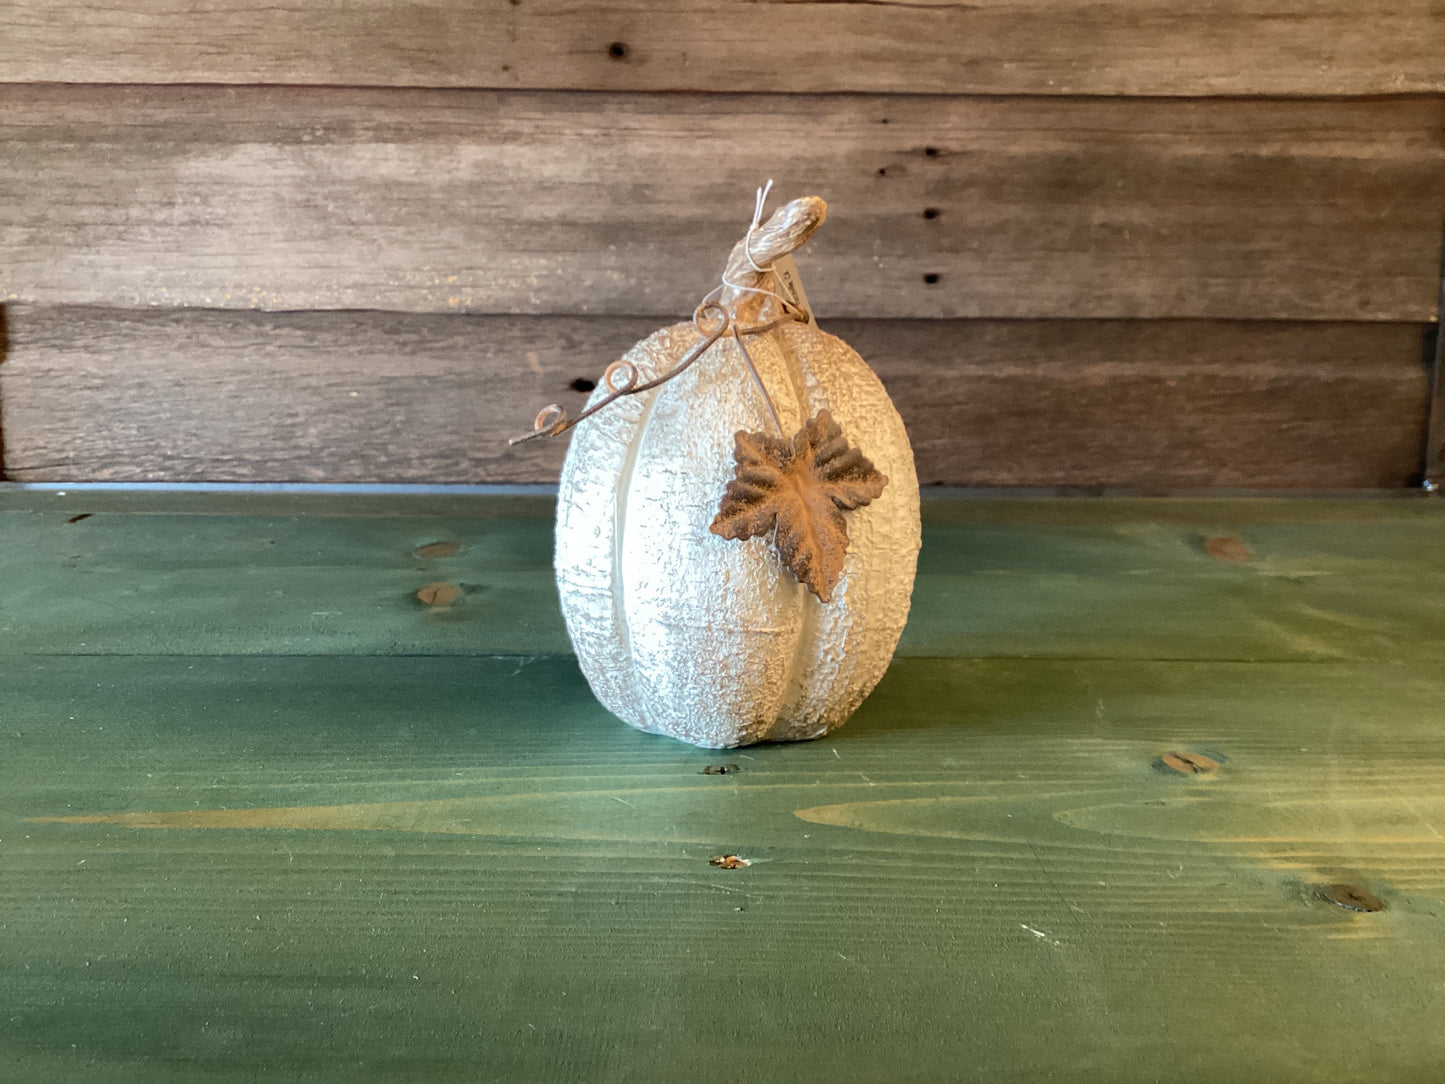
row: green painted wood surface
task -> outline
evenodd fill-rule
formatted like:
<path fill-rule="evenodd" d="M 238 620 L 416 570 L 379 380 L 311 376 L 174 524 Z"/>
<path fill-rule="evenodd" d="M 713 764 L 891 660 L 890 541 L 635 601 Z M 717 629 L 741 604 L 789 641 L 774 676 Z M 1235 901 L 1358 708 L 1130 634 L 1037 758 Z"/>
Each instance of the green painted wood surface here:
<path fill-rule="evenodd" d="M 346 1080 L 1437 1080 L 1445 1059 L 1438 1019 L 1445 982 L 1445 506 L 1429 501 L 966 501 L 930 504 L 912 646 L 848 726 L 826 741 L 711 753 L 627 730 L 595 704 L 549 617 L 546 502 L 8 494 L 0 497 L 0 1079 L 35 1081 Z M 440 613 L 409 600 L 419 583 L 447 579 L 480 585 Z M 1351 912 L 1320 897 L 1330 883 L 1354 883 L 1384 903 L 1379 913 Z M 1213 758 L 1217 772 L 1185 776 L 1159 764 L 1171 751 Z M 454 558 L 416 559 L 414 546 L 448 538 L 463 546 Z M 329 631 L 308 622 L 327 606 L 355 616 Z M 751 860 L 742 870 L 710 866 L 723 853 Z"/>
<path fill-rule="evenodd" d="M 307 498 L 145 494 L 129 498 L 102 492 L 49 493 L 13 490 L 0 496 L 0 527 L 7 581 L 0 593 L 0 656 L 13 653 L 188 654 L 569 654 L 551 571 L 551 504 L 538 498 Z M 899 651 L 904 655 L 1288 660 L 1417 658 L 1445 634 L 1442 509 L 1433 501 L 1076 500 L 932 501 L 911 618 Z M 421 605 L 414 592 L 435 581 L 456 584 L 462 597 L 445 609 Z M 1206 542 L 1232 538 L 1249 553 L 1245 561 L 1210 556 Z M 452 557 L 420 558 L 415 550 L 435 541 L 458 546 Z"/>

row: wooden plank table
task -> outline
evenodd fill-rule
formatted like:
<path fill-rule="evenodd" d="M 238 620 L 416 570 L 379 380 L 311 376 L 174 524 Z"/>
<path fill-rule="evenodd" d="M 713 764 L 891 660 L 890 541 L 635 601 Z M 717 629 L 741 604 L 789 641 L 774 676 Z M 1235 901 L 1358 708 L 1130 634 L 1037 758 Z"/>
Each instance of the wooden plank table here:
<path fill-rule="evenodd" d="M 819 742 L 712 753 L 630 731 L 596 705 L 568 652 L 550 576 L 550 507 L 546 499 L 43 492 L 0 492 L 0 1078 L 30 1081 L 301 1080 L 1439 1080 L 1445 1052 L 1445 504 L 1428 500 L 959 500 L 930 502 L 913 619 L 890 674 L 845 729 Z M 733 853 L 746 869 L 709 864 Z"/>

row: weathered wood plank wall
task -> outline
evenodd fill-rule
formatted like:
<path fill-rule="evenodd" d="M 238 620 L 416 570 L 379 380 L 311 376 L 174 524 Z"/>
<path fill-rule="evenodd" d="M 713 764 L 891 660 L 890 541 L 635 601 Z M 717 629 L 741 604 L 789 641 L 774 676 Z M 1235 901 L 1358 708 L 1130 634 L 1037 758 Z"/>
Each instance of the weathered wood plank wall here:
<path fill-rule="evenodd" d="M 545 401 L 569 396 L 639 335 L 690 312 L 746 223 L 754 184 L 773 175 L 783 198 L 808 190 L 829 198 L 832 216 L 800 261 L 823 321 L 873 360 L 910 423 L 924 482 L 986 485 L 1401 486 L 1421 479 L 1432 403 L 1427 334 L 1436 315 L 1445 188 L 1445 17 L 1432 4 L 1119 1 L 1077 6 L 1010 0 L 980 5 L 670 2 L 660 12 L 609 2 L 578 11 L 541 0 L 476 7 L 446 0 L 400 8 L 368 1 L 281 10 L 233 0 L 199 9 L 171 0 L 0 6 L 10 30 L 0 61 L 0 295 L 9 302 L 7 346 L 0 364 L 0 466 L 12 480 L 549 481 L 563 448 L 502 445 Z"/>
<path fill-rule="evenodd" d="M 620 0 L 504 0 L 497 2 L 347 0 L 343 3 L 274 5 L 247 0 L 107 0 L 5 0 L 0 7 L 10 46 L 1 77 L 8 81 L 339 85 L 792 92 L 863 91 L 957 94 L 1235 95 L 1351 95 L 1441 91 L 1440 8 L 1433 0 L 985 0 L 861 0 L 855 2 L 676 0 L 646 6 Z"/>
<path fill-rule="evenodd" d="M 1423 320 L 1433 316 L 1445 159 L 1436 137 L 1445 117 L 1441 100 L 1310 102 L 880 96 L 666 95 L 274 88 L 95 88 L 50 85 L 13 87 L 0 132 L 17 167 L 0 193 L 13 270 L 34 303 L 682 315 L 712 286 L 752 207 L 747 178 L 773 175 L 784 193 L 819 188 L 830 202 L 830 220 L 802 255 L 824 315 L 1029 318 L 1166 317 Z"/>
<path fill-rule="evenodd" d="M 582 402 L 596 355 L 615 357 L 657 324 L 657 317 L 470 317 L 374 312 L 296 313 L 15 306 L 10 344 L 17 365 L 8 380 L 13 461 L 51 478 L 229 480 L 528 482 L 555 477 L 566 445 L 554 440 L 516 456 L 498 437 L 528 428 L 527 404 Z M 1419 430 L 1398 422 L 1423 415 L 1418 336 L 1414 325 L 1275 321 L 1198 321 L 849 320 L 828 325 L 872 360 L 906 418 L 923 483 L 955 482 L 961 462 L 982 485 L 1108 484 L 1147 463 L 1157 486 L 1389 486 L 1418 467 Z"/>

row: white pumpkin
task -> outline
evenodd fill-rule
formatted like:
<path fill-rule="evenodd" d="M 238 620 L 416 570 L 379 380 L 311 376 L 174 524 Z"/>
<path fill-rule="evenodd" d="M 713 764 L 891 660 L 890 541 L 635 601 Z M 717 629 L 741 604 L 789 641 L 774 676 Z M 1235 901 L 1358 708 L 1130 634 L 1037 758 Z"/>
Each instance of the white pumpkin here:
<path fill-rule="evenodd" d="M 920 538 L 918 489 L 911 450 L 902 421 L 877 377 L 848 345 L 812 324 L 788 320 L 745 341 L 788 437 L 822 409 L 829 410 L 847 438 L 889 478 L 879 498 L 846 514 L 849 542 L 841 577 L 826 604 L 795 579 L 766 537 L 731 542 L 709 531 L 734 468 L 734 437 L 738 430 L 771 431 L 774 423 L 734 340 L 724 337 L 681 374 L 656 389 L 620 397 L 574 429 L 559 485 L 555 566 L 564 618 L 579 662 L 597 698 L 610 711 L 637 729 L 712 748 L 819 737 L 843 723 L 884 675 L 907 618 Z M 729 264 L 722 300 L 741 327 L 763 325 L 784 312 L 775 300 L 748 287 L 776 288 L 771 274 L 752 271 L 799 246 L 824 219 L 824 201 L 811 197 L 791 203 L 751 235 L 751 261 L 740 242 Z M 638 343 L 626 356 L 642 383 L 666 374 L 701 337 L 694 324 L 676 324 Z M 605 381 L 593 394 L 592 404 L 609 394 Z"/>

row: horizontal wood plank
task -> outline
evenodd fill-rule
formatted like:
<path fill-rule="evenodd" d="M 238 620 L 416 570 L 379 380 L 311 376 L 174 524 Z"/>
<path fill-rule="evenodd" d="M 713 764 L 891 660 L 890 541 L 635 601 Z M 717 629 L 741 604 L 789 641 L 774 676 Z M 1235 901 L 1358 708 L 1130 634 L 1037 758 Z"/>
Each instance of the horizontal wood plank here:
<path fill-rule="evenodd" d="M 378 0 L 351 0 L 344 4 L 261 5 L 251 0 L 223 0 L 198 6 L 185 0 L 42 0 L 5 0 L 0 9 L 7 40 L 0 75 L 6 81 L 264 83 L 631 90 L 798 91 L 1164 95 L 1346 95 L 1445 90 L 1438 46 L 1445 34 L 1439 7 L 1425 0 L 1241 0 L 1226 4 L 1165 0 L 926 2 L 758 2 L 741 6 L 716 0 L 676 0 L 645 6 L 617 0 L 581 5 L 554 0 L 478 4 L 447 0 L 399 5 Z"/>
<path fill-rule="evenodd" d="M 10 306 L 8 359 L 0 366 L 6 469 L 12 481 L 120 481 L 545 482 L 556 480 L 566 439 L 506 447 L 548 401 L 577 405 L 606 364 L 661 323 L 650 317 L 481 317 L 362 312 L 274 313 Z M 852 344 L 878 370 L 908 424 L 923 484 L 1158 487 L 1386 487 L 1403 485 L 1419 470 L 1427 394 L 1422 325 L 1160 321 L 836 320 L 822 325 Z"/>
<path fill-rule="evenodd" d="M 0 1063 L 26 1083 L 439 1080 L 735 1081 L 744 1060 L 749 1081 L 1184 1081 L 1431 1080 L 1445 1056 L 1436 1003 L 1444 979 L 1445 773 L 1445 503 L 1431 500 L 952 501 L 928 522 L 915 605 L 934 634 L 932 657 L 901 657 L 847 726 L 823 740 L 716 753 L 630 730 L 599 707 L 571 657 L 541 656 L 517 597 L 494 594 L 509 573 L 532 570 L 536 605 L 558 620 L 545 543 L 551 516 L 518 517 L 515 501 L 394 497 L 89 494 L 0 490 L 0 702 L 3 706 Z M 414 605 L 399 585 L 449 575 L 474 584 L 459 613 Z M 1251 555 L 1216 556 L 1198 534 L 1225 530 Z"/>
<path fill-rule="evenodd" d="M 24 655 L 532 656 L 570 654 L 552 566 L 553 501 L 467 497 L 167 494 L 9 491 L 0 486 L 0 538 L 7 573 L 0 583 L 0 672 Z M 1426 500 L 1335 500 L 1046 498 L 989 500 L 936 497 L 924 501 L 924 539 L 908 623 L 897 650 L 901 657 L 1112 659 L 1330 663 L 1344 661 L 1435 666 L 1445 639 L 1445 564 L 1439 561 L 1445 503 Z M 417 593 L 437 583 L 457 588 L 450 601 L 427 603 Z"/>
<path fill-rule="evenodd" d="M 759 1083 L 1091 1079 L 1115 1082 L 1357 1079 L 1430 1080 L 1445 1056 L 1436 1003 L 1445 975 L 1440 912 L 1445 889 L 1445 689 L 1437 655 L 1433 666 L 902 659 L 852 721 L 825 741 L 715 753 L 631 731 L 597 706 L 571 659 L 49 657 L 10 660 L 0 669 L 7 751 L 0 763 L 0 826 L 6 845 L 0 1056 L 26 1082 L 303 1079 L 312 1082 L 468 1080 L 736 1081 L 739 1058 Z M 1345 883 L 1372 895 L 1381 909 L 1369 913 L 1332 903 L 1324 886 Z M 1211 757 L 1218 771 L 1186 777 L 1161 765 L 1170 752 Z M 710 862 L 729 853 L 750 863 L 729 871 Z"/>
<path fill-rule="evenodd" d="M 33 302 L 280 309 L 351 308 L 498 313 L 685 314 L 713 284 L 750 214 L 752 187 L 772 174 L 781 198 L 813 191 L 830 200 L 830 219 L 800 259 L 821 315 L 884 317 L 1176 317 L 1427 321 L 1433 317 L 1445 172 L 1445 100 L 1280 101 L 637 94 L 240 88 L 18 86 L 0 87 L 0 144 L 8 167 L 0 176 L 0 297 Z"/>

